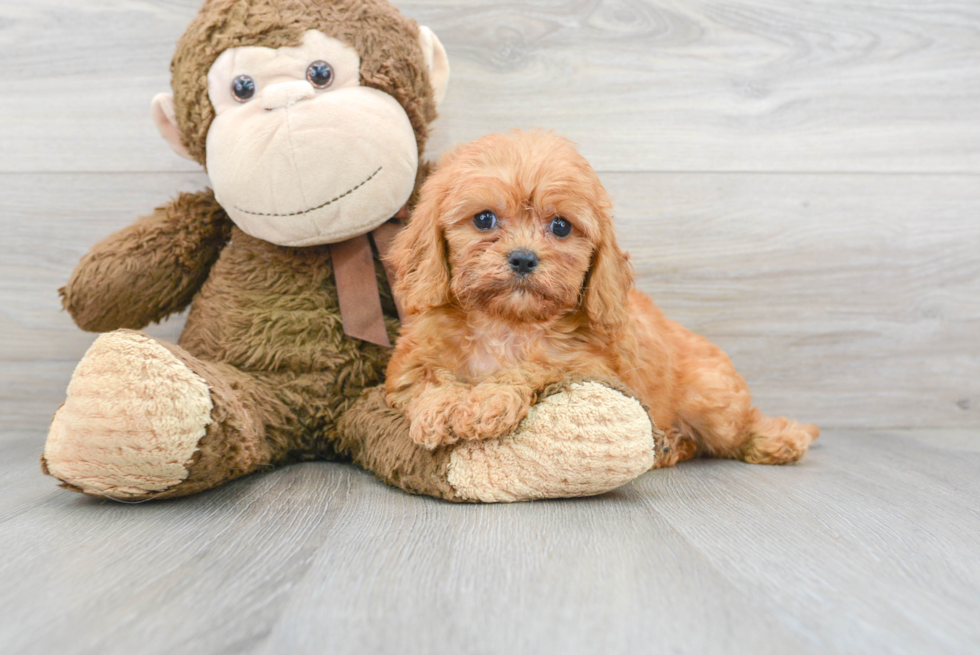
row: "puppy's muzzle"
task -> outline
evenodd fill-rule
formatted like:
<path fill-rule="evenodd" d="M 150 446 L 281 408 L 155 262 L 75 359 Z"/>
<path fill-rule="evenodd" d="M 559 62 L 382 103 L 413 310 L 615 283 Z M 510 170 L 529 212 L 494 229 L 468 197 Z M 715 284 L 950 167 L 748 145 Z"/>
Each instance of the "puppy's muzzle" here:
<path fill-rule="evenodd" d="M 508 262 L 514 272 L 522 277 L 532 274 L 539 264 L 539 260 L 537 254 L 531 251 L 522 249 L 512 252 L 508 257 Z"/>

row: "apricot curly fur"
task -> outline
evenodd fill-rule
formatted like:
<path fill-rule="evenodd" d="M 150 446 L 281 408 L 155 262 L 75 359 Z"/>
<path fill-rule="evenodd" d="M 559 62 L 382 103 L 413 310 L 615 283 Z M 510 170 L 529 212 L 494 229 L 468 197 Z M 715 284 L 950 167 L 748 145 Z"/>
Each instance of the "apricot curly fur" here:
<path fill-rule="evenodd" d="M 819 434 L 817 427 L 765 416 L 752 406 L 748 388 L 725 354 L 706 339 L 667 319 L 648 297 L 634 289 L 634 270 L 615 240 L 611 200 L 592 168 L 568 140 L 542 132 L 488 136 L 451 152 L 425 184 L 410 226 L 397 237 L 391 258 L 398 272 L 396 287 L 409 316 L 387 372 L 387 400 L 425 428 L 411 431 L 415 441 L 431 449 L 468 439 L 479 440 L 511 430 L 523 419 L 540 389 L 571 375 L 615 378 L 633 389 L 648 407 L 654 424 L 666 429 L 664 466 L 702 454 L 767 464 L 795 463 Z M 536 254 L 537 268 L 522 276 L 508 261 L 517 250 Z M 499 221 L 493 229 L 481 230 L 474 225 L 474 215 L 491 210 Z M 574 225 L 570 236 L 556 236 L 550 225 L 559 216 Z"/>

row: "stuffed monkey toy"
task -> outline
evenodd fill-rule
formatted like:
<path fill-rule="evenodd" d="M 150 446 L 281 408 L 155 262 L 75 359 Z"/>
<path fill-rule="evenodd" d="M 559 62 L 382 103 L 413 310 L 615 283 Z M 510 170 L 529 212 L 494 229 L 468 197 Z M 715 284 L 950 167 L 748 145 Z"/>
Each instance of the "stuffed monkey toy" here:
<path fill-rule="evenodd" d="M 383 260 L 399 217 L 407 213 L 427 169 L 420 156 L 450 75 L 445 50 L 431 31 L 406 18 L 384 0 L 208 0 L 180 40 L 172 64 L 172 93 L 155 97 L 151 113 L 162 135 L 178 153 L 205 166 L 213 188 L 179 197 L 95 246 L 82 260 L 61 292 L 63 304 L 81 329 L 101 333 L 74 372 L 65 401 L 52 420 L 41 467 L 71 490 L 125 501 L 177 497 L 206 490 L 255 471 L 304 460 L 349 460 L 406 491 L 457 501 L 512 501 L 603 493 L 635 478 L 654 464 L 654 428 L 642 406 L 625 390 L 600 381 L 571 380 L 546 390 L 515 434 L 430 451 L 412 443 L 404 417 L 386 406 L 380 385 L 399 323 Z M 154 339 L 137 330 L 191 306 L 177 346 Z"/>

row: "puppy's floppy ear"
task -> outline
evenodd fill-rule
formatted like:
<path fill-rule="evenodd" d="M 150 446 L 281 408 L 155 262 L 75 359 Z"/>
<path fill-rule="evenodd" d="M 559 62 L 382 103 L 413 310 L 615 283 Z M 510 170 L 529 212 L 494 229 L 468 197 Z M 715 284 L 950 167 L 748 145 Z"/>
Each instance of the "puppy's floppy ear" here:
<path fill-rule="evenodd" d="M 586 279 L 583 297 L 583 306 L 590 320 L 592 329 L 605 334 L 614 334 L 625 328 L 629 318 L 628 297 L 634 282 L 633 270 L 627 256 L 618 246 L 613 229 L 611 216 L 603 216 L 602 232 L 599 243 L 593 255 L 591 268 Z"/>
<path fill-rule="evenodd" d="M 439 220 L 440 216 L 441 185 L 433 176 L 423 188 L 419 202 L 412 213 L 407 227 L 399 233 L 394 241 L 390 257 L 397 275 L 393 291 L 407 314 L 417 314 L 449 303 L 449 290 L 450 276 L 444 232 Z"/>

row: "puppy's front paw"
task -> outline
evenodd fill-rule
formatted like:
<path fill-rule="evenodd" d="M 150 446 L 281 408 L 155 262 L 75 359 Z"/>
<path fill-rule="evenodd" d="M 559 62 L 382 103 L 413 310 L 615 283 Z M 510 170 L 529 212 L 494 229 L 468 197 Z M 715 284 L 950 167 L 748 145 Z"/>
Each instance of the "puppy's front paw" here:
<path fill-rule="evenodd" d="M 473 388 L 468 397 L 451 415 L 452 430 L 459 439 L 470 440 L 484 440 L 504 436 L 514 431 L 527 414 L 531 406 L 531 394 L 524 389 L 510 385 L 496 384 L 480 384 Z"/>
<path fill-rule="evenodd" d="M 656 443 L 661 437 L 643 406 L 636 400 L 595 382 L 572 383 L 535 405 L 515 433 L 496 439 L 459 443 L 451 452 L 448 480 L 460 499 L 486 502 L 510 502 L 549 498 L 560 498 L 601 494 L 625 484 L 649 470 L 655 461 Z"/>
<path fill-rule="evenodd" d="M 446 425 L 442 425 L 424 420 L 417 420 L 411 423 L 410 434 L 413 441 L 418 444 L 430 450 L 434 450 L 440 446 L 449 445 L 457 441 L 452 432 Z"/>
<path fill-rule="evenodd" d="M 454 435 L 448 423 L 445 419 L 430 413 L 418 415 L 410 420 L 410 438 L 416 443 L 431 450 L 454 443 L 458 440 Z"/>
<path fill-rule="evenodd" d="M 445 395 L 428 394 L 418 399 L 408 408 L 406 413 L 410 421 L 410 436 L 414 442 L 431 450 L 446 445 L 456 443 L 458 439 L 451 426 L 450 417 L 455 404 L 452 398 Z"/>

